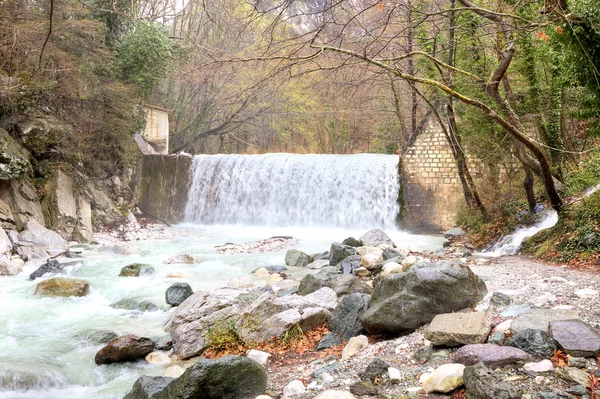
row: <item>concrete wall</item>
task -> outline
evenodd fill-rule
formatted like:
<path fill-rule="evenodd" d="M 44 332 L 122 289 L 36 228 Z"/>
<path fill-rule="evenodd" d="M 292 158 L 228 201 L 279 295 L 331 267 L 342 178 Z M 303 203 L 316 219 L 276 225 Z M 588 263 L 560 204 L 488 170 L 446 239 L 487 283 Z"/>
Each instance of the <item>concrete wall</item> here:
<path fill-rule="evenodd" d="M 192 157 L 187 155 L 145 155 L 142 159 L 139 169 L 138 182 L 135 190 L 138 197 L 138 204 L 141 210 L 147 214 L 167 223 L 178 223 L 183 221 L 190 181 L 190 169 L 192 162 Z"/>
<path fill-rule="evenodd" d="M 145 105 L 144 109 L 146 113 L 146 126 L 142 136 L 154 149 L 158 154 L 168 154 L 169 142 L 169 111 L 164 109 Z"/>
<path fill-rule="evenodd" d="M 455 162 L 448 142 L 435 117 L 431 115 L 415 143 L 402 158 L 401 162 L 400 171 L 402 177 L 404 209 L 403 226 L 414 232 L 439 232 L 454 226 L 457 212 L 464 206 L 465 201 Z"/>

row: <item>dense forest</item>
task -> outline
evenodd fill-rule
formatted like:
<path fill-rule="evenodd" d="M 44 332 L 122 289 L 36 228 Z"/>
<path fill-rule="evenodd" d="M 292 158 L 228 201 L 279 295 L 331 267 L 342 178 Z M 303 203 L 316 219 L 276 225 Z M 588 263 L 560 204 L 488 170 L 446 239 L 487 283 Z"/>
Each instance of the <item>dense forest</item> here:
<path fill-rule="evenodd" d="M 534 210 L 536 203 L 546 201 L 557 210 L 563 209 L 565 198 L 598 182 L 597 136 L 600 132 L 600 10 L 593 0 L 485 0 L 325 1 L 321 0 L 281 1 L 194 0 L 184 3 L 167 0 L 47 0 L 41 1 L 3 0 L 0 4 L 0 113 L 3 128 L 15 136 L 15 121 L 34 115 L 52 115 L 73 129 L 57 129 L 48 146 L 38 150 L 35 174 L 43 176 L 48 163 L 63 162 L 92 174 L 131 166 L 137 154 L 130 138 L 145 123 L 139 105 L 145 102 L 173 110 L 170 151 L 194 153 L 353 153 L 366 152 L 402 154 L 414 143 L 428 118 L 434 118 L 443 129 L 456 162 L 468 209 L 459 222 L 479 230 L 483 222 L 514 213 L 516 209 Z"/>

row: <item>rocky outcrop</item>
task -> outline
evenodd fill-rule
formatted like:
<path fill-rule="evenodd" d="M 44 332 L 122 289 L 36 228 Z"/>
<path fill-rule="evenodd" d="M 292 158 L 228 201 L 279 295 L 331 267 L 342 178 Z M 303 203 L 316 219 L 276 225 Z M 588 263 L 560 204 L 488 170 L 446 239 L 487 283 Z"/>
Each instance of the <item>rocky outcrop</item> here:
<path fill-rule="evenodd" d="M 155 346 L 155 342 L 148 338 L 140 337 L 133 335 L 126 335 L 117 338 L 111 341 L 104 347 L 96 353 L 94 361 L 97 365 L 117 363 L 118 362 L 131 361 L 143 358 L 154 350 Z"/>
<path fill-rule="evenodd" d="M 16 248 L 16 252 L 24 259 L 30 261 L 39 261 L 42 265 L 48 258 L 57 256 L 67 252 L 68 248 L 68 244 L 66 240 L 58 234 L 44 227 L 35 219 L 30 219 L 22 232 L 13 237 L 13 243 Z"/>
<path fill-rule="evenodd" d="M 45 222 L 39 198 L 31 182 L 27 178 L 15 179 L 4 181 L 0 180 L 0 218 L 3 228 L 9 230 L 13 229 L 19 231 L 25 228 L 28 222 L 32 219 L 36 219 L 40 225 L 45 226 Z"/>
<path fill-rule="evenodd" d="M 6 130 L 0 128 L 0 180 L 7 180 L 17 178 L 31 172 L 32 168 L 29 161 L 31 154 L 12 138 Z"/>
<path fill-rule="evenodd" d="M 86 295 L 89 291 L 89 283 L 85 281 L 76 279 L 59 277 L 55 277 L 41 282 L 37 285 L 34 295 L 51 296 L 59 296 L 63 297 L 76 296 L 80 297 Z"/>
<path fill-rule="evenodd" d="M 331 332 L 338 334 L 344 339 L 347 340 L 353 337 L 361 334 L 364 330 L 360 318 L 367 307 L 370 299 L 370 295 L 358 293 L 352 293 L 341 298 L 340 302 L 330 315 L 328 319 L 328 327 Z"/>
<path fill-rule="evenodd" d="M 267 293 L 261 295 L 241 316 L 236 325 L 236 329 L 241 339 L 247 342 L 264 342 L 272 338 L 281 336 L 292 328 L 296 326 L 305 332 L 325 323 L 330 311 L 334 309 L 337 304 L 337 295 L 332 289 L 325 287 L 305 296 L 291 295 L 280 297 Z"/>
<path fill-rule="evenodd" d="M 248 358 L 240 356 L 228 356 L 217 359 L 202 359 L 189 368 L 179 377 L 175 379 L 164 377 L 140 377 L 130 392 L 123 399 L 194 399 L 198 398 L 207 399 L 221 399 L 225 398 L 246 399 L 253 399 L 260 395 L 265 393 L 267 382 L 267 374 L 264 368 L 257 362 Z"/>
<path fill-rule="evenodd" d="M 429 322 L 438 314 L 454 312 L 473 305 L 482 299 L 487 292 L 486 284 L 471 271 L 469 267 L 449 262 L 441 262 L 433 264 L 425 264 L 420 267 L 413 266 L 407 273 L 393 274 L 383 279 L 376 285 L 368 308 L 361 318 L 366 331 L 372 334 L 397 334 L 413 330 Z"/>

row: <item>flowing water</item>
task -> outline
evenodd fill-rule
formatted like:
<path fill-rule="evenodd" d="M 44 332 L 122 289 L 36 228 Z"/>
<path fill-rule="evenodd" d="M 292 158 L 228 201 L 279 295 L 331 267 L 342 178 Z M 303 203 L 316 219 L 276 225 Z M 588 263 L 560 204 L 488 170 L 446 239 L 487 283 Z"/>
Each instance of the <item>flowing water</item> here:
<path fill-rule="evenodd" d="M 98 366 L 93 361 L 95 353 L 103 346 L 86 339 L 86 333 L 108 329 L 120 335 L 131 333 L 156 339 L 165 335 L 162 325 L 169 313 L 164 300 L 164 291 L 175 281 L 187 281 L 195 291 L 225 286 L 231 278 L 253 276 L 250 271 L 262 266 L 284 264 L 285 250 L 275 253 L 226 255 L 218 254 L 214 247 L 230 242 L 239 243 L 258 240 L 277 235 L 290 235 L 300 240 L 296 247 L 309 253 L 324 252 L 333 241 L 340 241 L 349 236 L 360 237 L 368 228 L 383 227 L 399 246 L 417 250 L 441 248 L 442 238 L 407 234 L 395 228 L 396 197 L 398 190 L 397 157 L 377 156 L 319 156 L 267 155 L 259 157 L 227 156 L 197 157 L 194 167 L 194 183 L 188 207 L 189 223 L 167 229 L 170 238 L 129 243 L 139 254 L 126 256 L 100 251 L 98 246 L 81 246 L 82 256 L 78 263 L 66 268 L 61 274 L 86 280 L 91 284 L 90 294 L 80 298 L 58 298 L 34 296 L 33 292 L 40 279 L 33 281 L 26 280 L 33 269 L 29 267 L 18 276 L 0 278 L 0 399 L 37 398 L 52 399 L 103 398 L 121 398 L 140 375 L 162 375 L 166 366 L 150 365 L 144 361 Z M 109 305 L 119 300 L 131 298 L 152 301 L 164 309 L 145 313 L 113 309 Z M 144 263 L 156 268 L 154 275 L 143 277 L 118 277 L 121 267 L 135 262 Z M 164 259 L 184 252 L 202 259 L 202 263 L 191 265 L 163 264 Z M 185 273 L 189 278 L 179 280 L 165 277 L 174 272 Z M 59 259 L 65 262 L 75 259 Z"/>

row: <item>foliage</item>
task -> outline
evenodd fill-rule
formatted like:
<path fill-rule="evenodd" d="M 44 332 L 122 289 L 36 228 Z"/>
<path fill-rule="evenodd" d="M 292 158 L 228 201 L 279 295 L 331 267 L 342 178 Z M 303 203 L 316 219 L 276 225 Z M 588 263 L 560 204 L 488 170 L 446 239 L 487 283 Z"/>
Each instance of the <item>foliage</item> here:
<path fill-rule="evenodd" d="M 167 76 L 173 65 L 176 49 L 174 44 L 169 37 L 168 31 L 160 25 L 152 22 L 140 21 L 133 30 L 123 37 L 115 47 L 116 61 L 116 66 L 120 79 L 127 83 L 132 83 L 138 87 L 142 96 L 149 96 L 154 85 Z"/>
<path fill-rule="evenodd" d="M 243 343 L 238 334 L 235 328 L 235 321 L 226 320 L 215 324 L 214 324 L 207 328 L 204 332 L 206 339 L 210 344 L 210 350 L 216 352 L 236 350 L 243 345 Z"/>
<path fill-rule="evenodd" d="M 572 195 L 580 193 L 595 186 L 600 183 L 600 154 L 596 154 L 589 157 L 588 159 L 580 161 L 578 166 L 574 169 L 566 176 L 565 181 L 566 192 L 568 195 Z"/>

